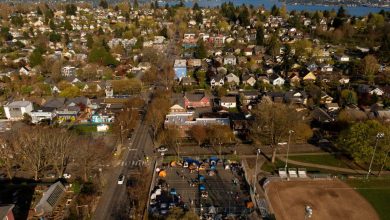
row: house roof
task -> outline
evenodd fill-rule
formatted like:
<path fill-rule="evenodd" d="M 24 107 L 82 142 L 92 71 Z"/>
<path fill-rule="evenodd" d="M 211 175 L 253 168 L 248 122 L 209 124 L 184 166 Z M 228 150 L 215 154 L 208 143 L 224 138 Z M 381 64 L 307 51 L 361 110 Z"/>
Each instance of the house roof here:
<path fill-rule="evenodd" d="M 53 98 L 47 101 L 43 106 L 46 107 L 61 108 L 64 104 L 66 99 L 62 97 L 56 97 L 54 98 Z"/>
<path fill-rule="evenodd" d="M 227 102 L 231 103 L 235 103 L 236 101 L 236 97 L 234 96 L 224 96 L 222 97 L 221 98 L 221 102 L 223 103 L 227 103 Z"/>
<path fill-rule="evenodd" d="M 199 101 L 205 97 L 205 94 L 199 93 L 187 93 L 189 94 L 185 94 L 185 99 L 186 97 L 189 101 L 194 102 Z"/>
<path fill-rule="evenodd" d="M 60 181 L 58 181 L 49 187 L 49 188 L 43 195 L 43 196 L 35 208 L 35 210 L 39 215 L 43 215 L 44 213 L 51 212 L 60 200 L 65 192 L 65 188 Z"/>
<path fill-rule="evenodd" d="M 25 107 L 32 104 L 30 101 L 15 101 L 11 103 L 10 103 L 7 105 L 5 105 L 11 108 L 18 108 Z"/>
<path fill-rule="evenodd" d="M 11 205 L 0 205 L 0 219 L 8 219 L 6 218 L 9 212 L 11 212 L 15 205 L 13 204 L 9 204 Z"/>

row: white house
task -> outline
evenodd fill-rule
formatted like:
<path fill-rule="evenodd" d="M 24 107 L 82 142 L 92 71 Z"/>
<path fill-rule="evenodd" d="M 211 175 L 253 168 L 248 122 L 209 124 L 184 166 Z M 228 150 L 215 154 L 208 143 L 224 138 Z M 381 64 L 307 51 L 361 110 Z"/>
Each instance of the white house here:
<path fill-rule="evenodd" d="M 276 86 L 280 86 L 284 85 L 285 81 L 282 77 L 278 76 L 276 77 L 274 77 L 270 80 L 272 81 L 272 85 Z"/>
<path fill-rule="evenodd" d="M 52 121 L 56 114 L 53 108 L 40 108 L 35 110 L 34 110 L 30 112 L 31 120 L 31 122 L 35 124 L 40 122 L 44 120 L 48 120 Z"/>
<path fill-rule="evenodd" d="M 66 66 L 62 68 L 61 72 L 64 77 L 67 77 L 75 75 L 76 71 L 76 68 L 71 66 Z"/>
<path fill-rule="evenodd" d="M 229 73 L 226 77 L 226 81 L 229 83 L 235 83 L 237 86 L 240 82 L 240 81 L 239 77 L 232 73 Z"/>
<path fill-rule="evenodd" d="M 221 97 L 220 103 L 221 107 L 230 108 L 236 108 L 236 97 L 232 96 L 223 96 L 225 97 Z"/>
<path fill-rule="evenodd" d="M 29 114 L 32 110 L 33 112 L 33 106 L 31 102 L 29 101 L 14 101 L 4 106 L 5 116 L 6 114 L 7 119 L 12 120 L 19 120 L 23 119 L 23 115 L 26 113 Z"/>

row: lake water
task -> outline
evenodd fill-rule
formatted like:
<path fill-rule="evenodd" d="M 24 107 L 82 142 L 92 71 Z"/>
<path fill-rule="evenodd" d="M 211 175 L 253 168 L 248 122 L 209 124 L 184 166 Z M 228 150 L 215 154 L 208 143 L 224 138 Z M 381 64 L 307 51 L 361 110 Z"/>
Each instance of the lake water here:
<path fill-rule="evenodd" d="M 274 4 L 281 8 L 282 3 L 276 0 L 197 0 L 198 4 L 202 7 L 214 7 L 219 6 L 225 2 L 232 2 L 236 5 L 241 5 L 243 4 L 257 6 L 263 6 L 269 10 Z M 355 16 L 362 16 L 366 15 L 370 13 L 377 13 L 381 10 L 389 11 L 390 9 L 388 8 L 365 7 L 361 6 L 357 7 L 349 7 L 343 6 L 349 14 Z M 329 11 L 333 9 L 337 11 L 339 7 L 337 6 L 331 6 L 309 5 L 290 5 L 286 5 L 288 11 L 296 10 L 297 11 L 312 11 L 321 10 L 319 11 L 327 10 Z M 194 2 L 190 1 L 184 2 L 185 6 L 189 7 L 193 7 Z M 176 4 L 180 1 L 176 1 L 174 2 L 169 2 L 169 4 Z"/>

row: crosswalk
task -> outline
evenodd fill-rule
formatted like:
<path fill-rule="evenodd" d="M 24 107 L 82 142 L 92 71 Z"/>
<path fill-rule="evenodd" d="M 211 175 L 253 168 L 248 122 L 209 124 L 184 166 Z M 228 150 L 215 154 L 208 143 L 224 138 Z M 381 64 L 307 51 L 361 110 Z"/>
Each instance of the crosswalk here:
<path fill-rule="evenodd" d="M 146 162 L 142 160 L 133 160 L 131 161 L 122 161 L 120 165 L 123 167 L 138 167 L 145 166 L 146 164 Z"/>

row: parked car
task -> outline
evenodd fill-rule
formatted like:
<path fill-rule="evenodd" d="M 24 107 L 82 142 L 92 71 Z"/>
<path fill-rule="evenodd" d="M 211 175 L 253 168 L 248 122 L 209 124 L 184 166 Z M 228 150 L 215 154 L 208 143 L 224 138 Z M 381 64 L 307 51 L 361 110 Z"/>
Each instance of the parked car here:
<path fill-rule="evenodd" d="M 118 184 L 121 185 L 124 183 L 125 177 L 122 173 L 120 176 L 119 174 L 118 180 Z"/>

